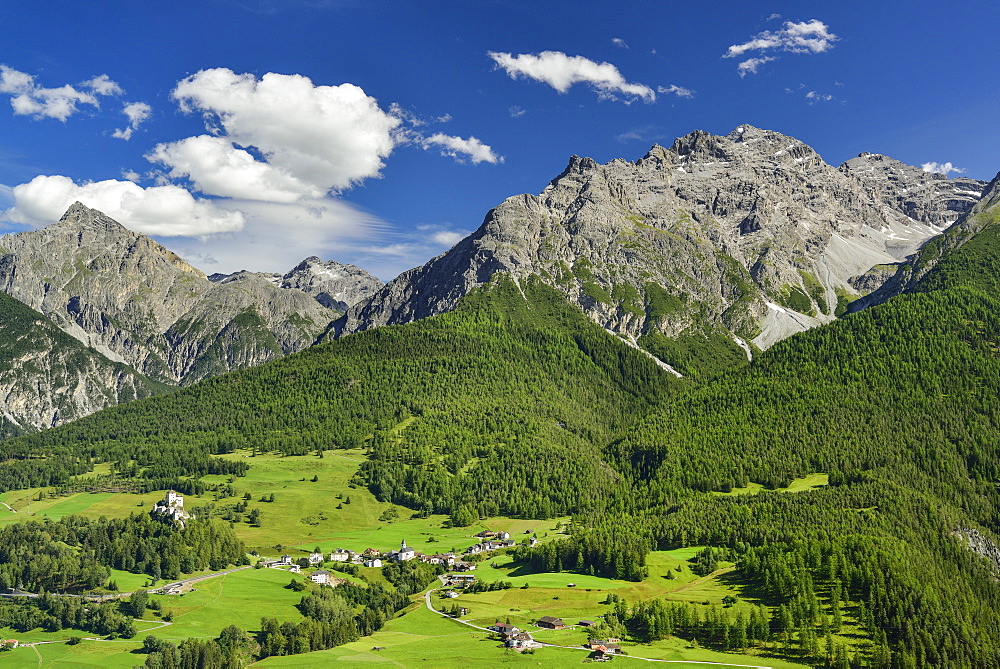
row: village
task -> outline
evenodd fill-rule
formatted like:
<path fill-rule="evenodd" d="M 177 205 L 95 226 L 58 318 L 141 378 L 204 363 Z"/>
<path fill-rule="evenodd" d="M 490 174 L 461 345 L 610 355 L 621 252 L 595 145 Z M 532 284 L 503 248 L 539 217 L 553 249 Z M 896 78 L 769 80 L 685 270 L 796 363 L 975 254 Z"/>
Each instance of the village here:
<path fill-rule="evenodd" d="M 506 532 L 485 530 L 473 536 L 482 540 L 465 550 L 461 555 L 454 552 L 427 554 L 416 551 L 403 540 L 399 548 L 383 552 L 374 548 L 367 548 L 361 551 L 337 548 L 329 553 L 311 552 L 298 558 L 286 554 L 274 559 L 261 560 L 263 567 L 274 569 L 283 569 L 295 574 L 307 574 L 310 582 L 320 585 L 335 586 L 348 581 L 323 566 L 329 562 L 335 572 L 337 563 L 380 569 L 386 563 L 416 560 L 445 568 L 445 572 L 438 577 L 442 586 L 431 591 L 440 590 L 440 597 L 448 599 L 458 598 L 463 591 L 477 582 L 476 576 L 471 573 L 477 569 L 477 557 L 516 546 L 517 542 Z M 519 652 L 541 648 L 550 644 L 535 640 L 530 631 L 505 622 L 497 622 L 484 628 L 468 623 L 472 627 L 494 633 L 505 648 Z M 588 640 L 582 647 L 592 651 L 591 658 L 595 661 L 606 661 L 617 655 L 625 655 L 618 638 Z M 547 615 L 538 617 L 535 624 L 538 630 L 557 630 L 571 627 L 562 618 Z M 459 606 L 454 607 L 452 612 L 441 611 L 430 606 L 429 591 L 427 597 L 428 607 L 439 614 L 459 618 L 469 613 L 469 609 Z M 589 620 L 580 620 L 574 625 L 583 628 L 593 627 L 597 623 Z M 534 535 L 524 540 L 525 545 L 534 546 L 538 540 Z"/>
<path fill-rule="evenodd" d="M 381 568 L 386 562 L 405 562 L 413 560 L 442 567 L 451 572 L 442 576 L 443 583 L 447 586 L 462 588 L 476 582 L 475 576 L 463 572 L 475 571 L 478 562 L 472 556 L 481 556 L 490 552 L 514 547 L 517 542 L 506 532 L 496 532 L 485 530 L 474 536 L 484 540 L 468 548 L 460 555 L 454 552 L 427 554 L 416 551 L 403 540 L 398 550 L 383 551 L 373 548 L 368 548 L 360 552 L 338 548 L 328 554 L 315 551 L 297 559 L 287 553 L 276 559 L 263 560 L 263 566 L 270 568 L 286 568 L 293 573 L 302 573 L 303 569 L 321 567 L 325 562 L 356 565 L 371 568 Z M 313 583 L 332 584 L 334 578 L 328 570 L 320 568 L 308 574 Z M 533 536 L 525 540 L 526 545 L 533 546 L 537 543 L 537 538 Z"/>

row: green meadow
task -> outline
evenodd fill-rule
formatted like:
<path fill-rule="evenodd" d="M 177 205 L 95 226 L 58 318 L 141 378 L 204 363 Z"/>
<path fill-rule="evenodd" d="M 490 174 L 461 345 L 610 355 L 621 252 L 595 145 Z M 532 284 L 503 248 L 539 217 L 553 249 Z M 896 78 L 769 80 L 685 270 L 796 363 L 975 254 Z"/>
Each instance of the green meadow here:
<path fill-rule="evenodd" d="M 829 485 L 829 475 L 825 473 L 813 473 L 800 478 L 794 479 L 787 487 L 773 489 L 777 492 L 786 492 L 790 493 L 801 492 Z M 727 492 L 712 492 L 711 495 L 736 495 L 757 494 L 767 489 L 761 483 L 750 482 L 747 487 L 735 488 Z"/>
<path fill-rule="evenodd" d="M 247 459 L 252 466 L 247 475 L 232 480 L 237 496 L 215 501 L 211 493 L 186 499 L 187 508 L 214 503 L 217 508 L 241 501 L 243 494 L 250 493 L 249 508 L 260 508 L 262 516 L 262 527 L 252 527 L 246 522 L 236 525 L 237 534 L 250 549 L 269 556 L 285 550 L 297 557 L 295 550 L 308 552 L 318 545 L 324 553 L 340 547 L 360 552 L 368 548 L 384 551 L 397 548 L 403 540 L 420 552 L 435 553 L 464 549 L 479 542 L 473 535 L 484 529 L 509 531 L 513 538 L 522 538 L 526 531 L 554 537 L 558 532 L 555 527 L 568 519 L 526 520 L 504 518 L 488 519 L 466 528 L 446 528 L 447 516 L 435 515 L 425 518 L 414 518 L 411 510 L 378 501 L 365 487 L 352 487 L 350 481 L 364 457 L 364 450 L 324 451 L 324 457 L 263 455 L 249 458 L 249 452 L 238 452 L 221 457 L 229 459 Z M 229 476 L 207 476 L 202 479 L 207 483 L 227 483 Z M 391 514 L 394 509 L 395 518 L 380 520 L 387 511 Z M 260 502 L 261 497 L 274 496 L 274 502 Z"/>
<path fill-rule="evenodd" d="M 533 624 L 542 615 L 559 616 L 573 626 L 580 620 L 595 620 L 610 608 L 604 601 L 612 592 L 630 602 L 657 597 L 719 606 L 726 595 L 737 596 L 736 608 L 749 606 L 738 586 L 723 578 L 732 565 L 721 563 L 717 573 L 701 578 L 691 572 L 690 561 L 702 547 L 654 552 L 648 556 L 649 577 L 638 583 L 570 573 L 528 573 L 507 555 L 494 555 L 480 562 L 474 573 L 480 581 L 510 581 L 514 588 L 447 599 L 432 594 L 434 606 L 456 603 L 471 609 L 465 620 L 484 627 L 504 619 L 532 632 L 539 641 L 579 648 L 544 648 L 526 656 L 504 649 L 489 635 L 427 610 L 420 595 L 411 607 L 373 636 L 323 652 L 268 659 L 258 664 L 270 666 L 314 666 L 335 662 L 355 666 L 405 666 L 475 667 L 499 665 L 566 666 L 587 661 L 588 653 L 579 647 L 588 637 L 584 627 L 542 631 Z M 234 527 L 249 549 L 271 557 L 285 552 L 300 558 L 317 546 L 325 553 L 341 546 L 359 552 L 371 547 L 382 551 L 397 548 L 402 540 L 423 554 L 461 550 L 481 541 L 473 535 L 484 529 L 509 532 L 517 542 L 534 533 L 543 542 L 561 537 L 567 518 L 537 520 L 486 518 L 467 528 L 450 528 L 447 516 L 413 517 L 412 511 L 379 501 L 365 488 L 354 487 L 350 482 L 365 452 L 358 450 L 325 451 L 324 457 L 232 454 L 221 457 L 250 459 L 252 466 L 246 477 L 205 476 L 205 484 L 230 484 L 235 494 L 220 498 L 211 490 L 200 496 L 185 496 L 186 509 L 210 507 L 217 516 L 249 494 L 248 506 L 261 509 L 261 528 L 238 522 Z M 192 637 L 212 637 L 229 624 L 254 632 L 263 616 L 294 622 L 303 619 L 295 606 L 303 595 L 285 587 L 291 579 L 308 579 L 279 569 L 249 569 L 195 583 L 192 590 L 180 595 L 152 595 L 174 617 L 169 625 L 150 614 L 135 623 L 140 634 L 132 641 L 86 641 L 71 647 L 64 640 L 84 633 L 0 630 L 0 635 L 25 642 L 57 641 L 32 648 L 20 648 L 7 657 L 16 666 L 132 666 L 144 663 L 145 656 L 131 652 L 148 633 L 175 642 Z M 0 494 L 16 513 L 0 505 L 0 523 L 35 517 L 59 518 L 69 514 L 120 517 L 149 508 L 164 492 L 141 494 L 99 492 L 50 497 L 46 488 Z M 677 638 L 651 644 L 629 646 L 634 655 L 679 663 L 706 662 L 792 667 L 796 665 L 754 657 L 718 653 Z M 150 585 L 148 577 L 115 570 L 112 576 L 123 593 Z M 826 484 L 826 475 L 819 474 L 794 481 L 787 491 L 804 490 Z M 380 569 L 362 569 L 361 573 L 371 582 L 384 582 Z M 749 494 L 756 490 L 740 489 L 729 494 Z"/>
<path fill-rule="evenodd" d="M 203 637 L 216 636 L 223 627 L 234 625 L 246 630 L 257 630 L 262 617 L 275 617 L 281 622 L 297 622 L 303 618 L 295 607 L 303 594 L 286 588 L 293 575 L 281 569 L 247 569 L 193 584 L 194 590 L 180 595 L 152 595 L 153 599 L 159 600 L 164 610 L 173 613 L 172 624 L 152 633 L 158 637 L 177 642 L 189 637 Z"/>
<path fill-rule="evenodd" d="M 312 667 L 335 663 L 347 666 L 368 667 L 413 667 L 428 666 L 456 669 L 504 665 L 559 667 L 589 664 L 589 652 L 582 647 L 587 635 L 579 629 L 554 631 L 547 639 L 544 634 L 532 633 L 540 640 L 577 647 L 569 648 L 541 648 L 530 654 L 522 654 L 504 649 L 495 636 L 475 629 L 429 611 L 419 602 L 400 617 L 388 622 L 382 630 L 369 637 L 333 649 L 300 655 L 268 658 L 254 665 L 270 667 Z M 621 657 L 614 661 L 637 666 L 646 664 L 639 657 L 667 660 L 680 667 L 705 667 L 704 663 L 712 663 L 718 666 L 764 666 L 786 669 L 805 666 L 783 661 L 746 655 L 727 654 L 701 648 L 674 638 L 668 642 L 630 647 L 629 652 L 638 657 Z"/>

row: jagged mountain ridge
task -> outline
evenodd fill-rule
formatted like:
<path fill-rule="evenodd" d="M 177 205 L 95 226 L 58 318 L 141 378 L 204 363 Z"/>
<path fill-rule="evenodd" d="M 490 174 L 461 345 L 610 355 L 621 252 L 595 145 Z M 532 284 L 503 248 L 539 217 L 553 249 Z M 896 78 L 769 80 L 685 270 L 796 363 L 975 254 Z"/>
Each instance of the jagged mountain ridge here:
<path fill-rule="evenodd" d="M 381 325 L 407 322 L 450 310 L 465 293 L 502 271 L 517 278 L 536 274 L 607 329 L 632 337 L 656 330 L 671 336 L 705 327 L 724 327 L 733 337 L 765 348 L 790 334 L 833 319 L 843 305 L 863 292 L 850 281 L 877 265 L 901 262 L 974 205 L 985 183 L 969 179 L 945 179 L 875 154 L 863 154 L 838 168 L 826 164 L 814 150 L 790 136 L 745 125 L 722 137 L 698 130 L 676 140 L 670 148 L 655 146 L 636 163 L 617 159 L 605 165 L 578 156 L 538 195 L 514 195 L 489 212 L 479 229 L 443 255 L 392 280 L 373 297 L 350 308 L 334 327 L 338 336 Z"/>
<path fill-rule="evenodd" d="M 382 281 L 355 265 L 343 264 L 333 260 L 323 261 L 314 255 L 305 259 L 284 275 L 273 273 L 238 272 L 231 274 L 214 274 L 207 277 L 215 283 L 230 283 L 252 275 L 263 277 L 274 285 L 282 288 L 299 290 L 311 296 L 325 307 L 339 311 L 343 311 L 357 303 L 368 298 L 384 285 Z"/>
<path fill-rule="evenodd" d="M 123 362 L 160 381 L 185 384 L 232 369 L 252 366 L 311 345 L 339 313 L 329 309 L 301 291 L 277 287 L 263 277 L 250 274 L 233 283 L 216 284 L 172 252 L 147 237 L 130 231 L 100 212 L 77 203 L 53 226 L 0 237 L 0 289 L 46 316 L 66 332 L 115 361 Z"/>

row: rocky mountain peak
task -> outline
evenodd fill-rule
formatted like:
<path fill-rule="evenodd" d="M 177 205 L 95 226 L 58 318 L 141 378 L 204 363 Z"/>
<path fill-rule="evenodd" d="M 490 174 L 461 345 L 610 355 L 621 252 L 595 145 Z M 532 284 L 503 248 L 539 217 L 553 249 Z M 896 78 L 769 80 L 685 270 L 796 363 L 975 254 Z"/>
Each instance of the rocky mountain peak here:
<path fill-rule="evenodd" d="M 657 332 L 673 337 L 696 329 L 717 328 L 764 348 L 795 332 L 832 319 L 859 291 L 850 280 L 876 265 L 900 262 L 970 207 L 983 189 L 978 181 L 956 187 L 958 180 L 938 181 L 917 168 L 882 170 L 831 167 L 810 147 L 793 137 L 743 124 L 724 137 L 697 130 L 677 139 L 669 148 L 656 145 L 639 161 L 614 160 L 604 165 L 573 155 L 564 171 L 538 195 L 514 195 L 489 212 L 479 229 L 446 253 L 388 283 L 376 296 L 349 309 L 335 329 L 342 333 L 421 318 L 453 308 L 462 296 L 500 271 L 516 278 L 533 274 L 560 291 L 605 328 L 631 338 Z"/>
<path fill-rule="evenodd" d="M 342 264 L 332 260 L 323 262 L 318 256 L 310 256 L 302 261 L 280 279 L 279 285 L 284 288 L 300 290 L 313 297 L 325 306 L 342 311 L 363 300 L 367 299 L 383 286 L 383 282 L 357 266 Z"/>
<path fill-rule="evenodd" d="M 116 362 L 125 362 L 151 378 L 170 383 L 185 383 L 233 369 L 257 364 L 310 345 L 338 314 L 300 291 L 283 289 L 257 276 L 221 284 L 214 283 L 174 253 L 144 235 L 129 230 L 101 212 L 76 202 L 58 222 L 45 228 L 3 236 L 0 260 L 0 289 L 43 314 L 69 334 Z"/>
<path fill-rule="evenodd" d="M 89 208 L 79 201 L 75 201 L 53 227 L 75 227 L 79 228 L 87 227 L 117 232 L 127 232 L 126 228 L 96 209 Z"/>

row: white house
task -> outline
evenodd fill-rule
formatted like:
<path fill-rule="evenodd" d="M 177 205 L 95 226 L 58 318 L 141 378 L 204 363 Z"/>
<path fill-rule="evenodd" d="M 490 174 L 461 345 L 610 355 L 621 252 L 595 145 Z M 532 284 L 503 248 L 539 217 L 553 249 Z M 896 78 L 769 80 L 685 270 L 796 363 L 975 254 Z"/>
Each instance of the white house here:
<path fill-rule="evenodd" d="M 372 558 L 364 562 L 364 566 L 374 568 L 378 568 L 382 567 L 382 560 L 378 558 Z"/>
<path fill-rule="evenodd" d="M 337 562 L 347 562 L 351 560 L 354 554 L 350 551 L 340 548 L 339 548 L 334 551 L 330 553 L 329 560 Z"/>
<path fill-rule="evenodd" d="M 328 584 L 330 581 L 330 572 L 326 570 L 317 570 L 310 575 L 310 579 L 315 583 L 322 584 Z"/>

